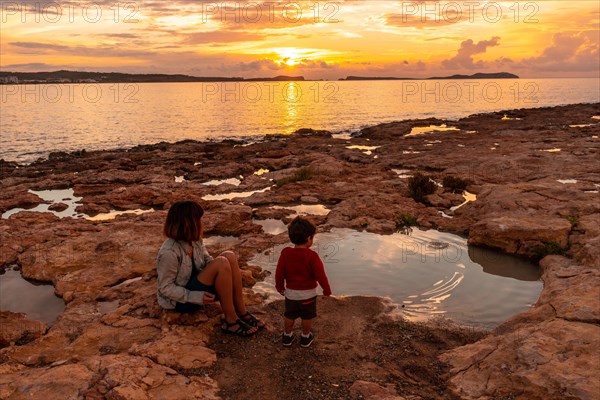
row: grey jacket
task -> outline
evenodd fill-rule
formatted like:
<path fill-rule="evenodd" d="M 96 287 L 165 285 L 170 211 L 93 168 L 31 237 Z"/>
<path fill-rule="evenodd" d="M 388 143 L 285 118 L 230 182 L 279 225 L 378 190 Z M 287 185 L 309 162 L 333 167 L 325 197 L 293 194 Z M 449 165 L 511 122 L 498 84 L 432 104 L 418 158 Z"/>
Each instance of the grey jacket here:
<path fill-rule="evenodd" d="M 167 239 L 161 247 L 158 253 L 156 261 L 157 275 L 158 273 L 157 291 L 158 301 L 159 305 L 166 309 L 174 309 L 177 302 L 186 303 L 203 304 L 203 300 L 204 292 L 198 291 L 190 291 L 185 288 L 192 274 L 192 261 L 189 255 L 190 244 L 187 242 Z M 209 254 L 202 242 L 203 241 L 193 242 L 193 254 L 196 267 L 200 272 L 213 258 Z"/>

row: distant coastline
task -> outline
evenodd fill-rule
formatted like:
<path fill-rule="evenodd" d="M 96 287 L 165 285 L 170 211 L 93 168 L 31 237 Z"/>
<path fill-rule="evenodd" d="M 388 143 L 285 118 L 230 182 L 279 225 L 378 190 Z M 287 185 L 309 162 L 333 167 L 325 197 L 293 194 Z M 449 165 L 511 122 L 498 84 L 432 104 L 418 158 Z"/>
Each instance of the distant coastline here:
<path fill-rule="evenodd" d="M 303 81 L 306 79 L 301 76 L 286 76 L 282 75 L 270 78 L 215 77 L 198 77 L 180 74 L 173 75 L 165 74 L 143 74 L 109 73 L 74 71 L 61 70 L 50 72 L 35 72 L 31 73 L 21 72 L 0 72 L 0 84 L 34 84 L 57 83 L 164 83 L 197 82 L 239 82 L 274 81 L 278 82 L 299 81 Z"/>
<path fill-rule="evenodd" d="M 450 80 L 473 79 L 520 79 L 517 75 L 505 72 L 501 72 L 499 73 L 478 73 L 471 75 L 462 75 L 458 74 L 450 76 L 440 77 L 421 78 L 401 77 L 372 77 L 350 76 L 346 78 L 342 78 L 338 80 L 352 81 L 361 80 Z"/>
<path fill-rule="evenodd" d="M 0 71 L 0 84 L 35 84 L 58 83 L 144 83 L 195 82 L 284 82 L 311 81 L 301 76 L 289 76 L 281 75 L 269 78 L 218 77 L 201 77 L 179 74 L 172 75 L 168 74 L 130 74 L 113 72 L 109 73 L 76 71 L 61 70 L 49 72 L 12 72 Z M 349 76 L 345 78 L 340 78 L 339 81 L 395 80 L 421 80 L 425 79 L 432 80 L 483 79 L 519 79 L 517 75 L 505 72 L 498 73 L 478 73 L 471 75 L 455 75 L 444 77 L 418 78 L 404 77 L 377 77 Z"/>

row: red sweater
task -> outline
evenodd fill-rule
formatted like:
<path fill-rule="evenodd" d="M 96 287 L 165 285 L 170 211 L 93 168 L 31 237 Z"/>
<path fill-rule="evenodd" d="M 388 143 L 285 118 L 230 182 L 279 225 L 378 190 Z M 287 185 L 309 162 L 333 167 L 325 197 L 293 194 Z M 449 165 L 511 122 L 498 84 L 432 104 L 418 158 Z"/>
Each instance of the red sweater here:
<path fill-rule="evenodd" d="M 284 280 L 287 288 L 295 290 L 307 290 L 317 288 L 317 283 L 322 287 L 324 296 L 331 296 L 331 291 L 322 261 L 316 252 L 307 248 L 296 248 L 286 247 L 282 251 L 278 261 L 275 278 L 277 292 L 282 292 L 284 289 Z"/>

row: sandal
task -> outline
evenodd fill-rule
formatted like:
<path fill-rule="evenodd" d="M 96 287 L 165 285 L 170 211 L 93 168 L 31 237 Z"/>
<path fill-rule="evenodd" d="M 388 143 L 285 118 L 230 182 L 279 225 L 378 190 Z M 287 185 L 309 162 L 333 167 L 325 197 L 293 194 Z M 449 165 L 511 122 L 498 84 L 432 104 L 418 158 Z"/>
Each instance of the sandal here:
<path fill-rule="evenodd" d="M 245 337 L 254 335 L 258 330 L 251 332 L 252 327 L 243 321 L 238 319 L 230 324 L 224 320 L 225 327 L 221 326 L 221 332 L 228 334 L 234 334 Z M 237 329 L 231 329 L 236 326 L 237 326 Z"/>
<path fill-rule="evenodd" d="M 240 315 L 239 318 L 247 324 L 251 326 L 252 327 L 256 327 L 260 329 L 262 329 L 266 324 L 262 321 L 249 312 L 246 312 L 244 315 Z"/>

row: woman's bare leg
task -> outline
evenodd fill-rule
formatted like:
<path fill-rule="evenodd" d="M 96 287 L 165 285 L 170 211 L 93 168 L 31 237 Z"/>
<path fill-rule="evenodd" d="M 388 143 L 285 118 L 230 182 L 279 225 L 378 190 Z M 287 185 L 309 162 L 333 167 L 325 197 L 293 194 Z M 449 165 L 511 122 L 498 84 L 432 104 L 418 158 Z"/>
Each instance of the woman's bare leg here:
<path fill-rule="evenodd" d="M 231 274 L 231 268 L 228 259 L 224 257 L 218 257 L 207 264 L 207 266 L 198 274 L 198 280 L 205 285 L 214 285 L 215 287 L 227 322 L 231 323 L 237 320 L 238 316 L 235 309 L 233 301 L 233 292 Z"/>
<path fill-rule="evenodd" d="M 239 266 L 237 257 L 235 253 L 231 251 L 226 251 L 219 255 L 228 259 L 231 270 L 232 286 L 233 294 L 233 301 L 235 309 L 238 315 L 242 315 L 246 314 L 247 310 L 244 301 L 243 297 L 242 284 L 241 274 Z"/>

